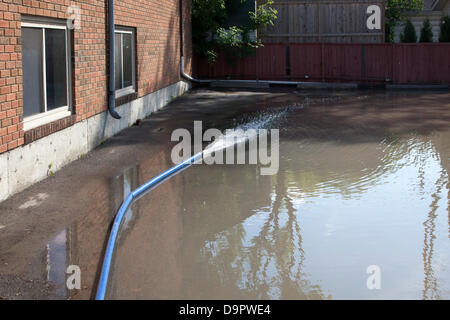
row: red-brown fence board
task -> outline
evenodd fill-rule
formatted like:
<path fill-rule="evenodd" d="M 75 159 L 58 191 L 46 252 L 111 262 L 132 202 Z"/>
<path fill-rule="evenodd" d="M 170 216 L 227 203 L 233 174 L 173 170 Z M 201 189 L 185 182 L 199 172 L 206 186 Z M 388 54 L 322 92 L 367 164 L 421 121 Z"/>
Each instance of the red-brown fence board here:
<path fill-rule="evenodd" d="M 426 83 L 431 84 L 435 83 L 450 82 L 450 44 L 399 44 L 394 46 L 394 83 Z"/>
<path fill-rule="evenodd" d="M 222 55 L 221 59 L 225 60 L 223 64 L 224 65 L 229 67 L 224 70 L 220 70 L 220 72 L 216 71 L 215 78 L 217 78 L 224 74 L 228 73 L 228 76 L 232 79 L 255 79 L 256 75 L 256 56 L 250 56 L 243 58 L 229 61 L 227 58 Z"/>
<path fill-rule="evenodd" d="M 257 77 L 256 70 L 256 56 L 250 56 L 243 58 L 230 60 L 223 54 L 219 54 L 218 58 L 214 65 L 209 65 L 205 57 L 196 56 L 195 70 L 194 75 L 199 78 L 216 79 L 254 79 Z"/>
<path fill-rule="evenodd" d="M 286 44 L 267 44 L 263 47 L 257 49 L 256 53 L 257 75 L 258 79 L 263 80 L 286 80 L 287 77 L 286 72 Z"/>
<path fill-rule="evenodd" d="M 362 63 L 361 45 L 357 44 L 332 44 L 324 45 L 323 54 L 323 60 L 322 62 L 324 70 L 324 78 L 333 81 L 345 81 L 360 80 L 361 77 Z"/>
<path fill-rule="evenodd" d="M 241 59 L 237 59 L 232 64 L 221 54 L 214 67 L 209 67 L 204 58 L 197 58 L 196 75 L 201 78 L 222 79 L 249 79 L 274 80 L 315 81 L 373 83 L 415 84 L 437 84 L 450 83 L 450 44 L 437 43 L 423 44 L 351 44 L 329 43 L 290 43 L 288 47 L 286 44 L 267 44 L 257 50 L 255 55 Z M 289 68 L 287 68 L 286 53 L 289 49 Z"/>
<path fill-rule="evenodd" d="M 379 82 L 392 81 L 393 77 L 393 44 L 364 44 L 365 60 L 365 77 L 363 76 L 367 81 L 372 82 Z"/>
<path fill-rule="evenodd" d="M 314 81 L 321 80 L 323 75 L 322 72 L 322 46 L 320 43 L 316 43 L 300 44 L 294 43 L 290 45 L 290 57 L 291 79 L 299 81 Z"/>

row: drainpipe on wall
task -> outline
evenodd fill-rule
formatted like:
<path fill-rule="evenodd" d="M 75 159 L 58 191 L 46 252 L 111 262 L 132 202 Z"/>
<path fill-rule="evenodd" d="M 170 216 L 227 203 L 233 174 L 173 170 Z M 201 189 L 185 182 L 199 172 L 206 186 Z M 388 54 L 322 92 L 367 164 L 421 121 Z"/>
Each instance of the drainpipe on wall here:
<path fill-rule="evenodd" d="M 181 62 L 180 61 L 181 68 L 181 75 L 186 79 L 192 82 L 199 83 L 211 83 L 211 81 L 209 80 L 203 80 L 195 79 L 192 77 L 186 74 L 184 70 L 184 41 L 183 36 L 184 32 L 183 27 L 183 0 L 179 0 L 180 12 L 180 50 Z"/>
<path fill-rule="evenodd" d="M 109 83 L 108 98 L 109 100 L 108 105 L 108 109 L 111 116 L 116 119 L 122 119 L 115 109 L 115 71 L 114 67 L 115 59 L 115 51 L 114 53 L 115 45 L 115 36 L 114 13 L 114 0 L 108 0 L 108 25 L 109 31 L 108 29 L 109 47 Z"/>

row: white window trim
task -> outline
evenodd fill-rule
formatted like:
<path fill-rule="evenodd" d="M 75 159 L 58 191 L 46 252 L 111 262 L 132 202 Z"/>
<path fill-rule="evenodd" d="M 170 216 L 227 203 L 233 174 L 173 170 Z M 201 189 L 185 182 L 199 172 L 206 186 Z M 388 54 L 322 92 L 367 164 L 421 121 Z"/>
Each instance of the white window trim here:
<path fill-rule="evenodd" d="M 115 29 L 115 33 L 128 34 L 132 35 L 132 85 L 127 87 L 115 90 L 115 97 L 118 98 L 131 94 L 135 93 L 136 91 L 136 63 L 135 54 L 136 56 L 135 47 L 135 30 L 133 29 L 128 28 L 124 27 L 117 27 L 116 25 Z M 122 56 L 123 58 L 123 38 L 121 37 L 122 41 L 121 46 Z M 122 62 L 122 76 L 123 74 L 123 60 Z"/>
<path fill-rule="evenodd" d="M 130 86 L 125 88 L 124 88 L 117 90 L 116 89 L 115 96 L 117 98 L 131 94 L 135 93 L 136 92 L 134 86 Z"/>
<path fill-rule="evenodd" d="M 66 107 L 61 107 L 56 109 L 46 112 L 30 116 L 24 118 L 24 131 L 30 130 L 35 128 L 60 119 L 71 116 L 72 112 Z"/>
<path fill-rule="evenodd" d="M 66 26 L 55 24 L 51 24 L 41 23 L 43 24 L 37 23 L 25 22 L 21 22 L 21 27 L 41 28 L 58 29 L 66 30 L 67 28 Z"/>
<path fill-rule="evenodd" d="M 25 22 L 21 21 L 21 27 L 42 29 L 43 35 L 43 40 L 42 47 L 43 52 L 42 56 L 43 62 L 43 91 L 44 107 L 45 111 L 40 113 L 25 117 L 23 121 L 24 127 L 24 131 L 30 130 L 35 128 L 72 115 L 70 103 L 71 99 L 71 84 L 70 55 L 68 43 L 69 43 L 69 31 L 66 25 L 58 24 L 39 23 L 29 22 Z M 67 105 L 53 110 L 47 111 L 46 78 L 46 62 L 45 33 L 45 29 L 52 29 L 65 30 L 66 62 L 67 88 Z"/>

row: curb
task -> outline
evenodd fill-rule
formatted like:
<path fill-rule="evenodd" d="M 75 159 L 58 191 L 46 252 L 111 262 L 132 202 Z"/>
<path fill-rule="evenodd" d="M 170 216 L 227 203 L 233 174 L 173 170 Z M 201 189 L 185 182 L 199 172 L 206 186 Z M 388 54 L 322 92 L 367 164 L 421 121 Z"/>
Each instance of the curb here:
<path fill-rule="evenodd" d="M 449 85 L 424 85 L 404 84 L 396 84 L 394 85 L 386 85 L 386 89 L 389 90 L 448 90 L 450 89 Z"/>
<path fill-rule="evenodd" d="M 446 84 L 433 85 L 419 84 L 384 84 L 373 86 L 369 86 L 364 84 L 352 83 L 345 83 L 313 82 L 297 82 L 271 81 L 237 80 L 212 80 L 209 87 L 224 88 L 269 88 L 279 86 L 295 86 L 299 89 L 304 89 L 308 90 L 315 89 L 348 90 L 361 89 L 370 89 L 374 88 L 378 89 L 395 90 L 450 90 L 450 86 Z"/>
<path fill-rule="evenodd" d="M 269 82 L 265 81 L 257 82 L 253 81 L 237 80 L 212 80 L 210 84 L 211 87 L 232 88 L 269 88 L 270 86 Z"/>
<path fill-rule="evenodd" d="M 297 86 L 297 88 L 302 89 L 337 89 L 342 90 L 357 89 L 359 84 L 355 83 L 336 83 L 316 82 L 299 82 Z"/>

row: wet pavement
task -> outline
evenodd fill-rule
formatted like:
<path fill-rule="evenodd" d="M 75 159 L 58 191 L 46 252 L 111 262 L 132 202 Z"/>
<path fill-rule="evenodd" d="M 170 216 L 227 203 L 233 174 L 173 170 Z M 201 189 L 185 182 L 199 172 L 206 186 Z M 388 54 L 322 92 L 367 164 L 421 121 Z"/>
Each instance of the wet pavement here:
<path fill-rule="evenodd" d="M 94 296 L 110 224 L 123 199 L 130 191 L 172 166 L 170 135 L 175 128 L 193 128 L 193 120 L 203 120 L 204 128 L 231 128 L 266 114 L 287 113 L 270 123 L 270 128 L 280 128 L 280 170 L 276 176 L 261 176 L 258 167 L 253 165 L 196 165 L 175 176 L 134 203 L 126 216 L 115 254 L 107 298 L 132 299 L 380 299 L 450 299 L 450 181 L 450 94 L 441 92 L 329 91 L 293 92 L 221 91 L 197 90 L 184 96 L 137 126 L 128 129 L 53 176 L 0 204 L 0 297 L 8 299 L 88 299 Z M 81 269 L 82 290 L 69 291 L 65 285 L 66 267 L 77 264 Z M 381 273 L 381 290 L 369 290 L 366 285 L 368 266 L 379 266 Z"/>

